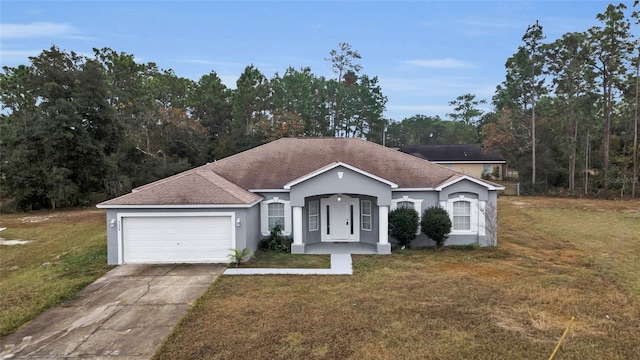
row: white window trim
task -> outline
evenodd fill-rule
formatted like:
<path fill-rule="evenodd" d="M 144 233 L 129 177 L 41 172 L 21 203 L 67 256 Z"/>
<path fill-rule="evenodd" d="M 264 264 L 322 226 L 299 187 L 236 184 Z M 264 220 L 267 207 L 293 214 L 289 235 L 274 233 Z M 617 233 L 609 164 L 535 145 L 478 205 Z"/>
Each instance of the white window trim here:
<path fill-rule="evenodd" d="M 291 223 L 292 213 L 290 204 L 290 200 L 285 200 L 273 198 L 268 200 L 262 201 L 260 205 L 261 221 L 261 232 L 264 237 L 270 235 L 268 224 L 268 205 L 274 203 L 284 203 L 284 227 L 282 231 L 282 235 L 286 236 L 290 236 L 292 230 Z"/>
<path fill-rule="evenodd" d="M 372 231 L 373 229 L 373 205 L 371 200 L 361 200 L 360 213 L 361 219 L 360 224 L 361 222 L 361 230 L 366 231 Z M 364 211 L 364 203 L 368 201 L 369 205 L 370 213 L 365 215 Z M 368 229 L 364 227 L 364 217 L 366 216 L 370 217 L 369 218 L 369 222 L 370 228 L 368 228 Z"/>
<path fill-rule="evenodd" d="M 417 199 L 411 198 L 407 196 L 404 196 L 401 198 L 392 199 L 392 201 L 390 211 L 396 210 L 398 208 L 398 204 L 402 202 L 410 202 L 414 204 L 414 209 L 418 214 L 418 221 L 420 222 L 422 214 L 422 204 L 423 200 L 421 199 Z M 416 233 L 419 234 L 421 233 L 421 228 L 419 225 Z"/>
<path fill-rule="evenodd" d="M 410 202 L 414 204 L 414 208 L 418 213 L 420 217 L 422 214 L 422 204 L 423 200 L 421 199 L 417 199 L 411 198 L 407 196 L 404 196 L 401 198 L 392 199 L 391 208 L 390 210 L 392 211 L 398 208 L 398 204 L 402 202 Z"/>
<path fill-rule="evenodd" d="M 308 219 L 308 229 L 310 232 L 314 231 L 318 231 L 320 228 L 320 219 L 319 215 L 320 211 L 320 205 L 318 200 L 311 200 L 310 202 L 309 200 Z M 316 214 L 314 215 L 311 214 L 311 204 L 315 202 Z M 316 218 L 316 227 L 312 229 L 312 224 L 311 220 L 312 216 Z"/>
<path fill-rule="evenodd" d="M 461 195 L 454 198 L 448 199 L 446 203 L 446 209 L 449 215 L 451 221 L 453 226 L 453 203 L 460 201 L 464 201 L 470 203 L 470 230 L 455 230 L 452 225 L 451 235 L 474 235 L 479 234 L 479 218 L 478 214 L 480 210 L 479 207 L 478 200 L 476 199 L 465 197 L 465 195 Z"/>
<path fill-rule="evenodd" d="M 463 200 L 453 202 L 453 206 L 452 221 L 453 230 L 460 231 L 471 231 L 472 224 L 471 223 L 471 202 Z M 456 205 L 461 206 L 456 214 Z M 459 228 L 455 229 L 458 224 Z M 458 217 L 458 221 L 454 220 Z"/>

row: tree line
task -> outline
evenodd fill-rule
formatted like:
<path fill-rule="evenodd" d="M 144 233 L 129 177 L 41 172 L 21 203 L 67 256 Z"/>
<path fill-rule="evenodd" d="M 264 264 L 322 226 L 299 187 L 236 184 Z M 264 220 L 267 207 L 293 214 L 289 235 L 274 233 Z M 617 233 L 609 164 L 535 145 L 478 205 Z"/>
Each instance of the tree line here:
<path fill-rule="evenodd" d="M 630 11 L 624 3 L 607 5 L 605 12 L 595 15 L 600 24 L 582 32 L 565 33 L 561 38 L 546 43 L 542 25 L 537 22 L 528 27 L 522 39 L 523 43 L 506 62 L 506 74 L 504 82 L 498 86 L 492 101 L 494 110 L 483 119 L 482 142 L 485 148 L 502 153 L 519 172 L 521 181 L 533 191 L 540 192 L 557 189 L 570 194 L 636 195 L 638 188 L 638 105 L 640 58 L 640 39 L 638 35 L 639 11 Z M 638 0 L 632 7 L 637 8 Z"/>
<path fill-rule="evenodd" d="M 504 156 L 530 191 L 575 194 L 636 194 L 638 175 L 638 82 L 640 41 L 637 35 L 638 11 L 630 11 L 624 4 L 610 5 L 596 17 L 600 24 L 582 32 L 564 34 L 560 39 L 544 42 L 543 26 L 537 22 L 526 29 L 521 47 L 505 62 L 505 80 L 498 85 L 489 111 L 479 110 L 487 101 L 469 93 L 450 101 L 453 111 L 444 118 L 417 114 L 399 121 L 382 116 L 387 101 L 376 77 L 365 74 L 359 62 L 362 56 L 347 43 L 340 43 L 326 59 L 335 74 L 331 79 L 315 75 L 309 67 L 287 69 L 268 78 L 250 64 L 238 78 L 235 89 L 226 88 L 214 70 L 196 81 L 177 76 L 172 70 L 161 69 L 154 63 L 137 63 L 132 55 L 106 48 L 94 50 L 93 56 L 83 56 L 53 47 L 30 59 L 30 64 L 3 68 L 0 81 L 0 198 L 6 208 L 33 209 L 86 205 L 128 192 L 132 188 L 281 137 L 290 136 L 359 137 L 392 147 L 420 144 L 452 144 L 475 143 Z"/>
<path fill-rule="evenodd" d="M 269 79 L 253 65 L 247 66 L 232 90 L 226 87 L 214 71 L 195 81 L 177 76 L 173 71 L 160 69 L 155 63 L 138 64 L 132 54 L 120 53 L 108 48 L 96 49 L 91 57 L 64 51 L 54 46 L 31 58 L 29 66 L 5 67 L 0 75 L 0 98 L 3 108 L 0 118 L 1 198 L 17 209 L 37 209 L 90 204 L 128 192 L 132 188 L 285 136 L 336 136 L 381 139 L 387 120 L 382 117 L 386 101 L 376 78 L 364 74 L 358 62 L 360 54 L 347 43 L 340 43 L 327 59 L 335 73 L 335 79 L 316 76 L 307 68 L 295 69 L 290 67 L 282 74 L 276 73 Z"/>

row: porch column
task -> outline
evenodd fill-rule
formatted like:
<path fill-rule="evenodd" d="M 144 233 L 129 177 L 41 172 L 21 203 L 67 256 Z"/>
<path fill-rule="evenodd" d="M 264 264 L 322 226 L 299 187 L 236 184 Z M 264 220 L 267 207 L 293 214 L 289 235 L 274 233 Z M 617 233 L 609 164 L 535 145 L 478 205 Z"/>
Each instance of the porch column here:
<path fill-rule="evenodd" d="M 303 226 L 302 217 L 302 206 L 293 206 L 293 244 L 298 245 L 302 245 Z"/>
<path fill-rule="evenodd" d="M 388 238 L 388 223 L 389 205 L 379 205 L 378 208 L 379 217 L 378 221 L 379 227 L 379 240 L 376 246 L 378 254 L 391 254 L 391 245 Z"/>
<path fill-rule="evenodd" d="M 380 205 L 378 209 L 379 215 L 379 244 L 388 244 L 388 220 L 389 206 Z"/>

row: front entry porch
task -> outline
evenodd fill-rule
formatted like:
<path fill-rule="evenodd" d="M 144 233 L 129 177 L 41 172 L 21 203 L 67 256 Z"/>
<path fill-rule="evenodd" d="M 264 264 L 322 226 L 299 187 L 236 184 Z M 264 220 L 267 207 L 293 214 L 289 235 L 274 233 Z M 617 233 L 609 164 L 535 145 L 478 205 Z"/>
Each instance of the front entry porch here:
<path fill-rule="evenodd" d="M 391 192 L 399 185 L 344 163 L 335 162 L 284 185 L 284 189 L 289 191 L 290 206 L 292 213 L 291 232 L 293 239 L 290 251 L 295 254 L 320 253 L 358 253 L 391 254 L 391 246 L 388 240 L 388 216 L 391 203 Z"/>
<path fill-rule="evenodd" d="M 343 243 L 323 242 L 321 243 L 308 244 L 305 248 L 304 254 L 378 254 L 378 252 L 376 244 L 360 243 Z"/>
<path fill-rule="evenodd" d="M 372 197 L 360 197 L 354 194 L 339 194 L 329 196 L 306 199 L 303 203 L 307 204 L 310 210 L 304 211 L 305 207 L 292 204 L 292 225 L 293 242 L 290 249 L 293 254 L 391 254 L 391 245 L 388 240 L 388 220 L 389 206 L 376 203 Z"/>

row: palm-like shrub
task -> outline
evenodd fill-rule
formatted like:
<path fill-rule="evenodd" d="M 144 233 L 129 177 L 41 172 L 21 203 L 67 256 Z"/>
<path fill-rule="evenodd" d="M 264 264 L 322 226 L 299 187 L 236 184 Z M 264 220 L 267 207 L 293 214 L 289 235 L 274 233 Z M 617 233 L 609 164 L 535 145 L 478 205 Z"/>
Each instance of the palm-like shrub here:
<path fill-rule="evenodd" d="M 419 224 L 419 214 L 412 208 L 401 207 L 390 212 L 389 215 L 389 225 L 390 235 L 398 240 L 400 245 L 409 247 L 411 243 L 416 237 Z"/>
<path fill-rule="evenodd" d="M 232 263 L 234 263 L 236 268 L 237 268 L 240 263 L 248 260 L 253 254 L 253 252 L 249 249 L 246 248 L 242 250 L 236 249 L 229 249 L 233 252 L 232 253 L 228 255 Z"/>
<path fill-rule="evenodd" d="M 436 246 L 439 248 L 443 245 L 451 231 L 452 223 L 446 210 L 438 206 L 432 206 L 424 211 L 421 222 L 421 231 L 430 238 L 436 242 Z"/>

